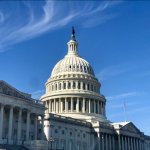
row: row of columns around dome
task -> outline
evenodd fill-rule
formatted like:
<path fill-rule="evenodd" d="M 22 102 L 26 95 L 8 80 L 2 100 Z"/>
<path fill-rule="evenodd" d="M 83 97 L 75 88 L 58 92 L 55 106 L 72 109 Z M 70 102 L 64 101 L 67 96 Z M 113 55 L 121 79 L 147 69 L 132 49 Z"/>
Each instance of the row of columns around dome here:
<path fill-rule="evenodd" d="M 62 81 L 58 82 L 51 82 L 49 85 L 48 83 L 46 89 L 48 90 L 45 92 L 48 92 L 60 90 L 75 89 L 82 90 L 86 90 L 95 92 L 99 93 L 99 89 L 98 85 L 97 85 L 93 83 L 89 83 L 82 81 Z"/>
<path fill-rule="evenodd" d="M 115 149 L 122 150 L 144 150 L 144 141 L 137 137 L 128 136 L 124 135 L 117 135 L 117 136 L 113 134 L 101 133 L 99 135 L 99 150 L 117 150 Z"/>
<path fill-rule="evenodd" d="M 51 112 L 58 113 L 66 113 L 70 112 L 74 113 L 72 112 L 81 113 L 91 113 L 100 114 L 105 116 L 105 102 L 95 99 L 84 98 L 76 97 L 67 97 L 63 98 L 56 98 L 47 100 L 44 102 L 46 107 L 47 108 L 45 113 L 53 113 Z"/>
<path fill-rule="evenodd" d="M 6 105 L 0 104 L 0 141 L 2 140 L 9 144 L 21 144 L 25 141 L 32 140 L 37 140 L 38 138 L 38 128 L 37 130 L 38 124 L 38 120 L 39 114 L 32 113 L 32 112 L 26 109 L 21 108 L 13 106 L 14 105 Z M 43 123 L 44 119 L 42 115 L 41 117 L 43 127 Z M 43 137 L 43 133 L 41 130 L 42 134 L 42 139 Z M 8 121 L 7 119 L 8 117 Z"/>

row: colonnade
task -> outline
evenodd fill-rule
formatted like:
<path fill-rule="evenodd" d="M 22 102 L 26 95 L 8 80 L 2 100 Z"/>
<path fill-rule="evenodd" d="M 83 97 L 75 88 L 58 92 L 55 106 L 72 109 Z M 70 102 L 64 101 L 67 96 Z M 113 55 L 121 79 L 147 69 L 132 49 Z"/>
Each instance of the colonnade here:
<path fill-rule="evenodd" d="M 98 83 L 96 83 L 85 81 L 74 80 L 71 80 L 67 81 L 62 81 L 52 82 L 49 84 L 47 84 L 47 88 L 46 86 L 47 92 L 62 90 L 75 89 L 84 90 L 93 91 L 99 93 L 99 87 Z"/>
<path fill-rule="evenodd" d="M 104 133 L 100 133 L 99 138 L 100 142 L 99 143 L 99 149 L 102 150 L 144 150 L 144 141 L 143 141 L 139 138 L 129 136 L 121 135 L 108 134 Z"/>
<path fill-rule="evenodd" d="M 58 113 L 62 113 L 73 112 L 88 113 L 92 113 L 105 115 L 105 102 L 101 101 L 97 99 L 92 99 L 76 97 L 67 97 L 63 98 L 56 98 L 48 100 L 44 102 L 46 107 L 47 107 L 46 113 L 52 113 L 50 112 Z"/>
<path fill-rule="evenodd" d="M 6 105 L 0 104 L 0 138 L 1 142 L 2 140 L 7 138 L 7 143 L 9 144 L 13 144 L 14 128 L 14 123 L 17 122 L 17 139 L 16 144 L 23 144 L 21 143 L 23 140 L 27 141 L 30 140 L 30 136 L 31 118 L 31 113 L 33 118 L 34 115 L 34 140 L 37 140 L 37 134 L 38 114 L 32 114 L 30 110 L 25 110 L 21 108 L 15 107 L 11 105 Z M 23 125 L 22 123 L 25 123 L 26 129 L 27 130 L 23 130 L 26 132 L 25 135 L 25 139 L 23 139 L 24 137 L 22 137 L 23 131 L 22 127 Z M 4 135 L 5 133 L 3 132 L 6 132 L 6 126 L 8 126 L 8 133 L 6 138 Z M 5 118 L 4 120 L 4 114 L 5 114 L 8 113 L 7 115 L 8 117 L 8 121 L 7 123 Z M 26 115 L 25 122 L 24 122 L 23 113 L 27 114 Z M 14 116 L 14 111 L 17 112 L 17 118 L 16 120 L 16 116 Z M 4 110 L 7 109 L 7 111 Z"/>

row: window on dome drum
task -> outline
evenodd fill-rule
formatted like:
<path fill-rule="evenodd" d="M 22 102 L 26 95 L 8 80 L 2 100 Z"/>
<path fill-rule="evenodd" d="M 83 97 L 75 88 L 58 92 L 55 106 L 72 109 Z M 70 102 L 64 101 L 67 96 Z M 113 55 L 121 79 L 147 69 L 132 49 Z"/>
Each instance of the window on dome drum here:
<path fill-rule="evenodd" d="M 81 87 L 80 82 L 78 82 L 78 89 L 82 88 Z"/>
<path fill-rule="evenodd" d="M 59 90 L 61 90 L 61 83 L 59 83 Z"/>
<path fill-rule="evenodd" d="M 85 90 L 85 83 L 83 81 L 83 90 Z"/>
<path fill-rule="evenodd" d="M 57 84 L 55 84 L 55 90 L 57 90 Z"/>
<path fill-rule="evenodd" d="M 91 85 L 91 91 L 93 91 L 93 85 Z"/>
<path fill-rule="evenodd" d="M 68 89 L 72 88 L 71 87 L 71 83 L 69 81 L 68 83 Z"/>
<path fill-rule="evenodd" d="M 87 88 L 87 90 L 89 90 L 89 86 L 90 87 L 88 83 Z"/>
<path fill-rule="evenodd" d="M 75 81 L 74 83 L 73 81 L 73 89 L 75 89 L 76 85 Z"/>
<path fill-rule="evenodd" d="M 66 83 L 63 83 L 63 89 L 66 89 Z"/>
<path fill-rule="evenodd" d="M 54 89 L 54 85 L 52 85 L 52 92 Z"/>

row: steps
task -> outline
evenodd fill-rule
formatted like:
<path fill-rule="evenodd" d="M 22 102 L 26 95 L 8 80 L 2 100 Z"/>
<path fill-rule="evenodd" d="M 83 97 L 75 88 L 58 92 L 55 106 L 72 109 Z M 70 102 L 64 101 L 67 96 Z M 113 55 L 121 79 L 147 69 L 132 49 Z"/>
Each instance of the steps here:
<path fill-rule="evenodd" d="M 22 146 L 14 145 L 9 145 L 5 144 L 7 145 L 0 145 L 0 150 L 28 150 L 28 149 Z"/>

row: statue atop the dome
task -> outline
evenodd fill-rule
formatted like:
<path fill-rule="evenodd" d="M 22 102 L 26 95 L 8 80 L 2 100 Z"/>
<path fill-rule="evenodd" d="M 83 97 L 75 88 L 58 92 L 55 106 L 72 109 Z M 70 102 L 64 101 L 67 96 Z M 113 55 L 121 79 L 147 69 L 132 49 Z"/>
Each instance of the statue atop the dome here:
<path fill-rule="evenodd" d="M 75 41 L 76 41 L 75 38 L 75 30 L 73 25 L 72 27 L 72 32 L 71 39 Z"/>
<path fill-rule="evenodd" d="M 72 28 L 72 35 L 75 35 L 75 30 L 73 25 Z"/>

